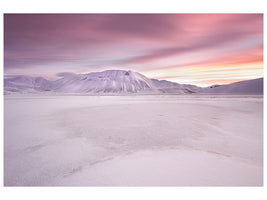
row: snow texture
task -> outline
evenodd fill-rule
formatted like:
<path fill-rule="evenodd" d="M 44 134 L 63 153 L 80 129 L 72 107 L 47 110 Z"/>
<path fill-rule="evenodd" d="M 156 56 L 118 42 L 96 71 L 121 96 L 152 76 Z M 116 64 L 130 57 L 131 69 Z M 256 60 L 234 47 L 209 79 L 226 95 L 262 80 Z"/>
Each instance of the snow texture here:
<path fill-rule="evenodd" d="M 4 186 L 11 186 L 263 186 L 263 95 L 164 95 L 100 96 L 70 95 L 22 95 L 15 94 L 4 97 Z"/>

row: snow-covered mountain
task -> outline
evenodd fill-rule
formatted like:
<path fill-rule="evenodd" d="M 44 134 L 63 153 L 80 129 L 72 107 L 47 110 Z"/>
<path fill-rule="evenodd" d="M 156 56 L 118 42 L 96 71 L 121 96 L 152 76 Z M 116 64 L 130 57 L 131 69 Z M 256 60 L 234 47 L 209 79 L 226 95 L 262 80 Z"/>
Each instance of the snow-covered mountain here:
<path fill-rule="evenodd" d="M 5 91 L 25 93 L 43 92 L 47 91 L 55 93 L 101 93 L 146 93 L 144 94 L 153 93 L 175 93 L 179 94 L 192 93 L 199 91 L 201 88 L 191 85 L 184 85 L 163 80 L 161 81 L 153 79 L 150 79 L 139 73 L 131 71 L 117 70 L 108 70 L 101 72 L 96 72 L 85 74 L 78 74 L 64 77 L 55 81 L 49 81 L 43 78 L 39 77 L 35 78 L 26 76 L 18 76 L 6 79 L 5 80 Z"/>
<path fill-rule="evenodd" d="M 82 74 L 76 75 L 69 77 L 65 77 L 54 82 L 53 83 L 53 89 L 55 92 L 82 93 L 126 93 L 149 92 L 154 92 L 156 88 L 154 86 L 152 81 L 146 77 L 139 73 L 130 71 L 116 70 L 109 70 L 101 72 L 95 72 L 87 74 Z"/>
<path fill-rule="evenodd" d="M 50 91 L 52 88 L 52 82 L 43 78 L 44 77 L 40 77 L 20 76 L 12 76 L 14 77 L 5 78 L 4 81 L 4 89 L 7 93 L 7 91 L 12 92 L 29 93 L 33 93 L 46 91 Z"/>
<path fill-rule="evenodd" d="M 190 85 L 184 85 L 163 80 L 161 81 L 153 79 L 150 79 L 139 73 L 131 71 L 117 70 L 106 70 L 108 71 L 90 73 L 88 74 L 82 74 L 63 78 L 58 80 L 53 83 L 53 91 L 57 92 L 82 93 L 176 93 L 180 94 L 197 92 L 200 88 L 196 86 Z"/>
<path fill-rule="evenodd" d="M 203 88 L 202 93 L 221 94 L 263 94 L 263 78 L 258 78 L 260 79 L 255 79 L 237 82 L 231 84 L 223 85 L 216 85 L 205 88 Z"/>
<path fill-rule="evenodd" d="M 179 93 L 177 94 L 196 93 L 202 91 L 202 88 L 198 87 L 194 85 L 184 84 L 180 84 L 164 80 L 150 79 L 152 80 L 154 85 L 157 89 L 158 92 L 163 93 L 174 93 L 172 94 Z"/>
<path fill-rule="evenodd" d="M 100 94 L 111 93 L 120 94 L 129 93 L 152 94 L 159 94 L 163 93 L 170 94 L 205 93 L 244 94 L 263 94 L 263 78 L 252 80 L 239 82 L 227 85 L 219 85 L 203 88 L 192 85 L 174 83 L 169 81 L 163 80 L 150 79 L 139 73 L 131 71 L 119 70 L 108 70 L 101 72 L 96 72 L 85 74 L 78 74 L 64 77 L 55 81 L 50 81 L 40 77 L 18 76 L 9 77 L 4 80 L 4 90 L 7 94 L 8 92 L 31 93 L 41 93 L 45 92 L 54 93 L 81 93 Z"/>

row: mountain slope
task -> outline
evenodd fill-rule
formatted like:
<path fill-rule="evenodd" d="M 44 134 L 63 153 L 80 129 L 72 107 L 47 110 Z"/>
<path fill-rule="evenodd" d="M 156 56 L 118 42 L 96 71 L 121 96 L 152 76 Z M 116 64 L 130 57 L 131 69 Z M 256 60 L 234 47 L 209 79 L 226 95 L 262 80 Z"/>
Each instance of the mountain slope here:
<path fill-rule="evenodd" d="M 237 82 L 231 84 L 223 85 L 217 85 L 205 88 L 202 91 L 202 93 L 221 94 L 263 94 L 263 78 L 258 78 L 260 79 L 255 79 Z"/>
<path fill-rule="evenodd" d="M 103 72 L 95 72 L 87 74 L 82 74 L 63 78 L 58 80 L 53 83 L 53 90 L 56 92 L 81 93 L 129 93 L 146 92 L 150 92 L 155 90 L 154 86 L 152 81 L 146 77 L 136 72 L 119 70 L 108 70 Z"/>
<path fill-rule="evenodd" d="M 57 92 L 70 93 L 173 93 L 182 94 L 195 92 L 199 90 L 198 86 L 187 85 L 183 85 L 165 80 L 161 81 L 153 79 L 150 79 L 139 73 L 130 71 L 118 70 L 109 70 L 101 72 L 95 72 L 87 74 L 82 74 L 63 78 L 58 80 L 53 83 L 53 91 Z"/>
<path fill-rule="evenodd" d="M 52 82 L 47 80 L 42 77 L 38 77 L 22 76 L 12 76 L 14 77 L 4 79 L 4 90 L 7 91 L 13 92 L 28 93 L 33 93 L 46 91 L 50 91 L 52 88 Z"/>
<path fill-rule="evenodd" d="M 154 85 L 160 93 L 176 93 L 181 94 L 192 93 L 196 93 L 202 90 L 202 88 L 198 87 L 193 85 L 181 84 L 176 83 L 164 80 L 150 79 L 152 80 Z"/>
<path fill-rule="evenodd" d="M 226 85 L 217 85 L 205 88 L 198 87 L 193 85 L 180 84 L 164 80 L 150 79 L 139 73 L 130 71 L 120 70 L 108 70 L 101 72 L 96 72 L 85 74 L 76 74 L 64 77 L 55 81 L 50 81 L 40 77 L 18 76 L 14 76 L 10 78 L 6 78 L 4 81 L 4 90 L 7 94 L 8 92 L 29 93 L 39 93 L 43 92 L 58 93 L 78 93 L 101 94 L 109 93 L 120 94 L 128 93 L 151 94 L 184 94 L 193 93 L 216 94 L 263 94 L 263 78 L 239 82 Z"/>

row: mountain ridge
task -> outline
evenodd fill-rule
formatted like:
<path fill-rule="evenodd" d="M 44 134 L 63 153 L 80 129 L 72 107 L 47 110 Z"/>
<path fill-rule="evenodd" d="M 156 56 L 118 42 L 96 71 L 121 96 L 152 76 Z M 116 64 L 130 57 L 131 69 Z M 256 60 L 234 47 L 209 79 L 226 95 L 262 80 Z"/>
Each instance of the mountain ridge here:
<path fill-rule="evenodd" d="M 4 92 L 25 93 L 75 93 L 98 94 L 104 94 L 108 93 L 123 94 L 182 94 L 198 93 L 211 94 L 226 94 L 230 93 L 237 94 L 263 94 L 263 78 L 249 80 L 223 85 L 210 86 L 205 88 L 187 84 L 181 84 L 165 80 L 150 79 L 140 73 L 127 70 L 108 70 L 100 72 L 93 72 L 85 74 L 75 74 L 58 79 L 54 81 L 50 81 L 42 77 L 21 76 L 15 76 L 4 79 Z"/>

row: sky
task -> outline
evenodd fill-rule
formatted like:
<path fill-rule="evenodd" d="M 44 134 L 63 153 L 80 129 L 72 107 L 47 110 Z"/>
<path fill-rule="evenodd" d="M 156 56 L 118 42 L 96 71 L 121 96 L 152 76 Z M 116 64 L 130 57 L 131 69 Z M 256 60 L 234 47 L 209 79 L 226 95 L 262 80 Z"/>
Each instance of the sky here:
<path fill-rule="evenodd" d="M 215 84 L 226 84 L 238 81 L 263 77 L 263 14 L 4 14 L 4 75 L 18 75 L 41 76 L 53 80 L 60 78 L 65 74 L 72 73 L 80 74 L 111 69 L 116 69 L 137 71 L 150 78 L 163 79 L 184 84 L 192 84 L 200 86 L 207 86 Z"/>

